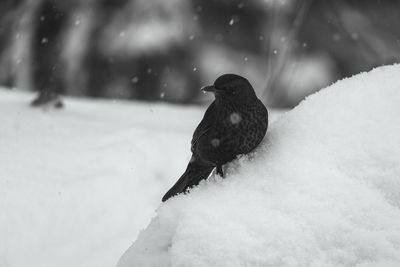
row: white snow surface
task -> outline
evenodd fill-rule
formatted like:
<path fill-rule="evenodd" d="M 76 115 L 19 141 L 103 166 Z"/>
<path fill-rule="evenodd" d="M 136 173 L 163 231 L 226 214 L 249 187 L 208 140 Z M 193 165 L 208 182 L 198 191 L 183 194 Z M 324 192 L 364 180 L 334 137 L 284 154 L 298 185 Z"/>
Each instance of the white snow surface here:
<path fill-rule="evenodd" d="M 186 195 L 179 195 L 160 205 L 152 221 L 120 259 L 117 267 L 150 266 L 384 266 L 400 266 L 400 65 L 382 67 L 342 80 L 309 97 L 294 109 L 271 124 L 265 139 L 256 151 L 229 164 L 225 180 L 214 175 Z"/>
<path fill-rule="evenodd" d="M 161 200 L 162 195 L 183 171 L 190 158 L 190 141 L 192 133 L 201 118 L 205 108 L 176 106 L 163 104 L 116 101 L 93 101 L 65 98 L 66 108 L 61 110 L 47 110 L 30 108 L 28 104 L 33 99 L 34 95 L 13 90 L 0 89 L 0 267 L 55 267 L 88 267 L 115 266 L 120 256 L 149 222 Z"/>

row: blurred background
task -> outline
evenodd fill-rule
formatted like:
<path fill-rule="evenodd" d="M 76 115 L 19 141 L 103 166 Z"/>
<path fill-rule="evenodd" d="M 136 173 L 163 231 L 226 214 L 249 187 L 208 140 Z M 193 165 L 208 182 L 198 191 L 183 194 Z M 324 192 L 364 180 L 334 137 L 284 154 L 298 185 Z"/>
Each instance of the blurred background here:
<path fill-rule="evenodd" d="M 0 5 L 0 85 L 20 90 L 37 91 L 46 91 L 64 95 L 181 103 L 203 103 L 206 99 L 199 89 L 203 85 L 212 83 L 222 73 L 237 73 L 249 79 L 264 102 L 271 107 L 282 108 L 293 107 L 306 96 L 342 78 L 382 65 L 400 62 L 400 0 L 334 0 L 255 0 L 249 1 L 231 0 L 1 0 Z"/>

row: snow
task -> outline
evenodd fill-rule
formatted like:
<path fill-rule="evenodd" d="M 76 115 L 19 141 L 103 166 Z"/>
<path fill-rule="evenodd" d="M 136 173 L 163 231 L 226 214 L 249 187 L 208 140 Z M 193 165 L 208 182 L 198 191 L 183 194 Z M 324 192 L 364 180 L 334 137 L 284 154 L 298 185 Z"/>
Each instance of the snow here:
<path fill-rule="evenodd" d="M 115 266 L 120 256 L 150 221 L 165 192 L 183 172 L 190 157 L 190 142 L 193 131 L 201 119 L 206 107 L 196 107 L 136 102 L 88 100 L 69 98 L 64 99 L 66 108 L 61 110 L 32 109 L 28 104 L 33 98 L 32 94 L 0 89 L 0 267 L 54 267 L 90 267 Z M 271 114 L 278 116 L 280 112 Z"/>
<path fill-rule="evenodd" d="M 151 266 L 400 266 L 400 65 L 383 67 L 342 80 L 309 97 L 294 109 L 272 123 L 265 139 L 258 149 L 251 155 L 243 156 L 229 165 L 226 179 L 213 176 L 186 195 L 179 195 L 160 205 L 148 227 L 140 233 L 138 238 L 119 260 L 118 267 Z"/>
<path fill-rule="evenodd" d="M 66 109 L 54 110 L 31 109 L 28 104 L 34 95 L 0 88 L 0 267 L 31 266 L 97 266 L 115 266 L 119 257 L 137 235 L 149 222 L 165 191 L 185 167 L 190 157 L 190 140 L 193 130 L 201 118 L 204 108 L 180 107 L 158 104 L 143 104 L 135 102 L 90 101 L 65 98 Z"/>

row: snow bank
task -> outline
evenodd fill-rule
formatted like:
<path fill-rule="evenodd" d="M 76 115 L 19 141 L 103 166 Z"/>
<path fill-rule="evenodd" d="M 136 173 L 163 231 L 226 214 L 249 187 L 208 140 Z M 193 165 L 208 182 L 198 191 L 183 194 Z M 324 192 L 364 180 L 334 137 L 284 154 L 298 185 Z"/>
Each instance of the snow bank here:
<path fill-rule="evenodd" d="M 383 67 L 340 81 L 308 98 L 297 107 L 272 124 L 265 140 L 256 152 L 249 156 L 241 158 L 229 166 L 227 178 L 223 180 L 213 177 L 193 190 L 190 194 L 176 197 L 159 206 L 156 216 L 135 242 L 120 259 L 118 267 L 147 266 L 400 266 L 400 65 Z"/>

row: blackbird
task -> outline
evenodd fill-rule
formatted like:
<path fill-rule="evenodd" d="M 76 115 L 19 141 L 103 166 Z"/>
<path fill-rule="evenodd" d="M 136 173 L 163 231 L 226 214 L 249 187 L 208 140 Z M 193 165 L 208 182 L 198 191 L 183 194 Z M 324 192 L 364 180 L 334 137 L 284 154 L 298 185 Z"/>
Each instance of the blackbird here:
<path fill-rule="evenodd" d="M 216 98 L 211 104 L 206 111 L 202 120 L 195 130 L 191 143 L 192 156 L 185 172 L 168 192 L 163 196 L 162 201 L 164 202 L 173 196 L 185 192 L 190 188 L 199 184 L 200 181 L 207 178 L 216 166 L 216 172 L 223 177 L 222 165 L 235 159 L 237 155 L 250 153 L 262 140 L 266 133 L 268 125 L 268 113 L 266 108 L 256 95 L 253 88 L 247 79 L 235 74 L 224 74 L 217 79 L 213 85 L 203 87 L 202 90 L 206 92 L 213 92 Z"/>

